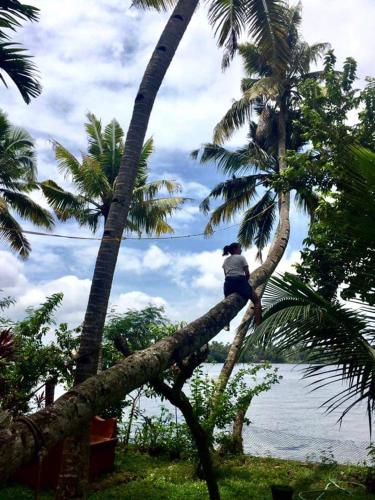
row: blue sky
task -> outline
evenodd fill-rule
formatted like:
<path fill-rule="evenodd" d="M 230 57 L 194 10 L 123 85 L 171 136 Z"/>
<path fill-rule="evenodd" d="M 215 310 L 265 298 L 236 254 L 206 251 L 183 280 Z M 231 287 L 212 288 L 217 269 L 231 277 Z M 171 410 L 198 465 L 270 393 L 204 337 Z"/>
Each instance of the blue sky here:
<path fill-rule="evenodd" d="M 144 68 L 166 20 L 166 15 L 130 9 L 130 3 L 122 0 L 32 0 L 42 10 L 39 24 L 26 26 L 17 36 L 34 55 L 41 74 L 43 93 L 27 107 L 14 87 L 0 89 L 1 108 L 7 112 L 12 122 L 27 129 L 35 138 L 38 151 L 38 167 L 40 180 L 51 178 L 66 184 L 58 173 L 49 140 L 56 139 L 78 154 L 87 147 L 83 125 L 87 111 L 93 112 L 106 123 L 115 116 L 125 130 L 129 121 L 133 102 Z M 147 135 L 154 138 L 156 150 L 151 161 L 153 178 L 167 177 L 178 180 L 184 187 L 183 195 L 193 198 L 171 221 L 176 235 L 197 233 L 203 230 L 207 218 L 198 211 L 198 203 L 221 178 L 212 166 L 201 166 L 189 158 L 190 151 L 211 140 L 213 127 L 240 93 L 241 63 L 237 58 L 226 73 L 221 72 L 221 54 L 217 47 L 203 9 L 199 8 L 177 52 L 155 104 Z M 211 239 L 197 238 L 156 241 L 128 241 L 122 245 L 110 303 L 120 311 L 133 307 L 143 307 L 149 303 L 164 305 L 169 316 L 175 320 L 191 320 L 203 313 L 222 297 L 222 259 L 220 250 L 224 245 L 236 239 L 236 229 L 217 232 Z M 67 321 L 73 326 L 80 323 L 83 319 L 98 243 L 31 236 L 33 250 L 30 259 L 24 263 L 10 253 L 4 243 L 0 243 L 0 289 L 18 299 L 12 311 L 13 317 L 21 317 L 25 307 L 38 305 L 51 293 L 62 291 L 66 294 L 57 320 Z M 303 0 L 304 13 L 303 34 L 308 42 L 330 41 L 341 63 L 346 56 L 353 56 L 359 63 L 359 86 L 366 75 L 374 75 L 372 28 L 368 20 L 375 18 L 375 3 L 371 0 Z M 298 258 L 298 252 L 306 232 L 306 219 L 293 210 L 291 241 L 280 271 L 288 269 Z M 55 233 L 90 236 L 89 232 L 72 223 L 56 226 Z M 245 129 L 234 136 L 229 146 L 241 145 L 247 135 Z M 251 268 L 255 267 L 255 251 L 251 249 L 245 253 Z M 221 334 L 221 340 L 230 340 L 232 334 Z M 34 198 L 45 204 L 39 193 L 35 193 Z"/>

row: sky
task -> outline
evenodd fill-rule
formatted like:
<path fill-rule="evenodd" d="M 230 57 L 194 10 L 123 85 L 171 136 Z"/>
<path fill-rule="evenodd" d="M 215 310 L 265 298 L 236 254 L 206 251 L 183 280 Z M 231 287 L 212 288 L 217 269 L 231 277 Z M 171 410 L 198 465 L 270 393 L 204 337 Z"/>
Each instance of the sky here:
<path fill-rule="evenodd" d="M 95 113 L 106 125 L 114 116 L 126 131 L 131 115 L 133 102 L 145 67 L 166 21 L 167 14 L 140 11 L 130 7 L 130 2 L 121 0 L 28 0 L 41 10 L 40 23 L 27 25 L 13 37 L 30 50 L 40 71 L 43 93 L 27 107 L 13 85 L 0 88 L 0 105 L 14 125 L 26 128 L 36 140 L 39 180 L 52 179 L 66 186 L 70 183 L 58 173 L 50 141 L 56 139 L 77 155 L 86 150 L 86 139 L 83 125 L 87 111 Z M 183 185 L 183 195 L 192 199 L 170 221 L 177 235 L 189 235 L 202 232 L 208 218 L 198 211 L 199 203 L 222 177 L 213 166 L 203 166 L 190 159 L 190 152 L 211 139 L 213 128 L 240 93 L 240 82 L 243 75 L 241 61 L 237 57 L 225 74 L 221 70 L 221 56 L 203 8 L 199 8 L 189 26 L 162 85 L 153 110 L 147 134 L 154 138 L 155 150 L 151 160 L 151 177 L 175 179 Z M 171 240 L 125 241 L 121 247 L 109 306 L 120 312 L 153 304 L 165 307 L 166 313 L 173 321 L 189 321 L 201 315 L 222 298 L 222 247 L 236 239 L 236 227 L 219 231 L 210 238 L 194 237 Z M 28 261 L 22 261 L 9 251 L 6 243 L 0 241 L 0 289 L 3 295 L 10 295 L 18 301 L 8 312 L 13 319 L 22 318 L 26 307 L 40 305 L 51 293 L 64 292 L 64 301 L 55 318 L 76 327 L 83 319 L 99 242 L 31 236 L 32 252 Z M 359 87 L 366 76 L 375 74 L 373 55 L 373 24 L 368 20 L 375 19 L 375 2 L 371 0 L 303 0 L 303 36 L 309 43 L 329 41 L 335 50 L 339 66 L 348 55 L 358 60 Z M 307 229 L 306 218 L 292 207 L 290 244 L 278 271 L 290 270 L 299 257 L 299 251 Z M 92 237 L 90 231 L 70 222 L 56 224 L 55 233 Z M 245 129 L 238 132 L 228 144 L 232 147 L 243 144 L 246 138 Z M 256 268 L 255 249 L 244 252 L 251 269 Z M 231 333 L 219 333 L 219 340 L 230 341 L 240 316 L 232 324 Z M 34 198 L 47 207 L 40 194 L 35 192 Z M 25 222 L 24 229 L 34 229 Z"/>

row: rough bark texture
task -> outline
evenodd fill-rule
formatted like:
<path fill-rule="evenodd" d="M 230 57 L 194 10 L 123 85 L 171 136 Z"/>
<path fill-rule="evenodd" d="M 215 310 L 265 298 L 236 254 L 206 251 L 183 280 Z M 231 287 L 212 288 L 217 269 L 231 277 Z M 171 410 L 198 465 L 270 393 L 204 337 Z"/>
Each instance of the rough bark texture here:
<path fill-rule="evenodd" d="M 28 424 L 24 420 L 15 422 L 8 428 L 0 431 L 0 480 L 7 478 L 16 469 L 33 458 L 42 447 L 48 449 L 64 438 L 76 434 L 86 427 L 92 416 L 98 414 L 109 404 L 116 402 L 133 390 L 150 380 L 155 378 L 174 363 L 185 358 L 210 341 L 245 305 L 244 299 L 237 294 L 232 294 L 201 317 L 180 330 L 172 336 L 164 338 L 147 349 L 133 354 L 115 366 L 95 376 L 91 377 L 62 396 L 52 405 L 28 417 Z"/>
<path fill-rule="evenodd" d="M 290 229 L 289 211 L 290 209 L 290 193 L 279 193 L 279 224 L 274 238 L 264 263 L 251 273 L 250 280 L 260 298 L 263 293 L 266 282 L 272 275 L 283 256 L 289 241 Z M 250 304 L 237 330 L 217 382 L 212 402 L 212 412 L 211 427 L 213 431 L 215 424 L 215 409 L 232 373 L 233 369 L 239 358 L 241 349 L 247 332 L 249 323 L 253 315 L 253 305 Z M 279 165 L 280 171 L 284 170 L 286 166 L 285 156 L 286 152 L 286 119 L 284 106 L 282 104 L 279 114 L 279 127 L 278 150 Z"/>
<path fill-rule="evenodd" d="M 46 407 L 52 404 L 53 404 L 54 400 L 56 381 L 55 379 L 50 379 L 46 381 L 45 386 L 45 405 Z"/>
<path fill-rule="evenodd" d="M 232 434 L 233 444 L 233 451 L 238 454 L 244 454 L 243 443 L 243 439 L 242 434 L 244 422 L 247 410 L 252 400 L 252 396 L 250 396 L 243 406 L 238 411 L 233 424 Z"/>

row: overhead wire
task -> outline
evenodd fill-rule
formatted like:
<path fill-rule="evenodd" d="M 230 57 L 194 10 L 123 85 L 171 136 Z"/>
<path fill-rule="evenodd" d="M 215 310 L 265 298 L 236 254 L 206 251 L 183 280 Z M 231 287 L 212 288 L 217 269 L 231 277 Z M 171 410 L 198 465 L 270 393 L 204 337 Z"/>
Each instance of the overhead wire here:
<path fill-rule="evenodd" d="M 42 232 L 29 230 L 7 229 L 16 232 L 30 235 L 51 237 L 68 239 L 79 240 L 83 240 L 100 241 L 103 239 L 116 241 L 120 238 L 113 238 L 105 236 L 101 237 L 76 236 L 72 235 L 53 233 Z M 203 232 L 195 233 L 182 235 L 160 236 L 141 237 L 129 236 L 125 236 L 121 237 L 121 241 L 130 240 L 148 240 L 146 241 L 155 240 L 165 240 L 182 239 L 203 236 L 207 236 L 207 233 Z M 240 225 L 240 223 L 236 223 L 225 227 L 214 230 L 209 234 L 211 234 L 231 229 Z M 276 202 L 269 205 L 263 210 L 254 216 L 248 219 L 249 220 L 255 219 L 271 208 Z"/>

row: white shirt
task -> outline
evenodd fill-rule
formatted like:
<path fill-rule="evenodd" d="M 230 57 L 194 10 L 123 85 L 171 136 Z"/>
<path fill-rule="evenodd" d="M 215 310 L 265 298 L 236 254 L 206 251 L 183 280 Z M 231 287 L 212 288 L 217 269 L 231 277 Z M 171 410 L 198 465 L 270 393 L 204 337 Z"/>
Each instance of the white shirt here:
<path fill-rule="evenodd" d="M 223 266 L 224 272 L 226 277 L 237 276 L 245 276 L 245 269 L 248 265 L 246 258 L 241 255 L 235 254 L 227 257 L 224 261 Z"/>

